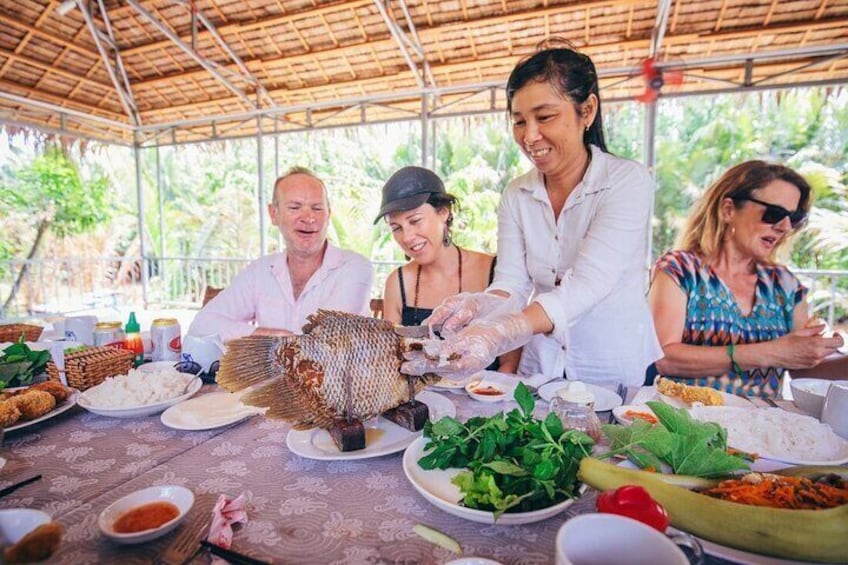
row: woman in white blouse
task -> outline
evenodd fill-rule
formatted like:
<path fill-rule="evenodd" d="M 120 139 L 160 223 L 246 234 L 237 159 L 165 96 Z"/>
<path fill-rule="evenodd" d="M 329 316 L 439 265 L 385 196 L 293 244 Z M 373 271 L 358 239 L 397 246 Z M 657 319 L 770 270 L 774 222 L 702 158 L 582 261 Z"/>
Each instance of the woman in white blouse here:
<path fill-rule="evenodd" d="M 535 168 L 511 182 L 504 192 L 499 211 L 498 261 L 494 283 L 483 293 L 465 293 L 445 300 L 427 321 L 432 324 L 445 323 L 441 334 L 451 339 L 427 342 L 424 353 L 411 353 L 403 371 L 412 374 L 431 372 L 454 376 L 468 375 L 483 368 L 498 354 L 526 344 L 519 370 L 523 374 L 541 373 L 592 382 L 616 380 L 629 386 L 642 384 L 647 366 L 662 356 L 645 297 L 647 241 L 654 184 L 645 166 L 609 154 L 604 143 L 597 74 L 590 58 L 569 48 L 545 48 L 518 63 L 507 81 L 507 102 L 516 141 Z"/>

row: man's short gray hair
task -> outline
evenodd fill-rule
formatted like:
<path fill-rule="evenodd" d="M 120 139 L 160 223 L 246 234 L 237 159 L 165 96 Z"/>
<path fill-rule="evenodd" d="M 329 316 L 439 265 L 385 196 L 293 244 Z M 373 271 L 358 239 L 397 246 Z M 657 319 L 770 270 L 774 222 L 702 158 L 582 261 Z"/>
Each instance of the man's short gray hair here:
<path fill-rule="evenodd" d="M 329 205 L 329 194 L 325 182 L 310 169 L 303 166 L 294 166 L 290 168 L 282 175 L 275 180 L 272 191 L 272 204 L 277 207 L 278 203 L 277 187 L 280 182 L 285 179 L 296 174 L 300 174 L 308 176 L 316 180 L 322 187 L 327 204 Z"/>

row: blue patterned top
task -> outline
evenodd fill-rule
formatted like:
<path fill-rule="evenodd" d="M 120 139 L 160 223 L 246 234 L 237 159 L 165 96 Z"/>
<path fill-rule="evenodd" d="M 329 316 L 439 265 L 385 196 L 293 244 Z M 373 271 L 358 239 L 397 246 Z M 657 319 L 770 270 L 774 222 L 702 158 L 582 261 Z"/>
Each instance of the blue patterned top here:
<path fill-rule="evenodd" d="M 804 300 L 808 289 L 784 266 L 758 265 L 755 301 L 750 314 L 744 315 L 731 291 L 710 266 L 690 251 L 670 251 L 659 259 L 655 266 L 671 277 L 685 293 L 688 299 L 682 344 L 721 346 L 771 341 L 792 331 L 795 306 Z M 774 397 L 779 395 L 785 369 L 776 367 L 750 369 L 739 375 L 730 372 L 722 375 L 695 379 L 668 377 L 681 382 L 712 387 L 729 393 L 750 396 Z"/>

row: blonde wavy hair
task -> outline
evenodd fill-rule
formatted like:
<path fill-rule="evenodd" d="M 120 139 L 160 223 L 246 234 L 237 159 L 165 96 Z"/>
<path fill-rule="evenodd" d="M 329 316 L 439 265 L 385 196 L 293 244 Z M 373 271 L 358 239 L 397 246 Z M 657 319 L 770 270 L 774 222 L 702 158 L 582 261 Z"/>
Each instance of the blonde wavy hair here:
<path fill-rule="evenodd" d="M 729 226 L 721 219 L 721 208 L 723 200 L 730 197 L 737 209 L 745 205 L 745 198 L 775 180 L 782 180 L 791 184 L 799 189 L 801 196 L 798 207 L 808 213 L 812 206 L 813 194 L 810 186 L 802 176 L 789 167 L 758 160 L 742 162 L 728 170 L 714 183 L 705 192 L 696 204 L 676 242 L 676 248 L 691 251 L 705 259 L 713 259 L 717 256 Z M 774 264 L 796 230 L 792 229 L 769 255 L 768 261 Z"/>

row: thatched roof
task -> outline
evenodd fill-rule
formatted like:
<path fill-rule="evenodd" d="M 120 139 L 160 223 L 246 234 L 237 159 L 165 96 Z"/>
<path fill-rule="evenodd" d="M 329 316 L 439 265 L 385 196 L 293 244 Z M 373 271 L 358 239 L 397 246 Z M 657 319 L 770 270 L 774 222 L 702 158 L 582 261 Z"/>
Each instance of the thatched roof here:
<path fill-rule="evenodd" d="M 516 61 L 547 36 L 565 37 L 592 57 L 600 71 L 603 99 L 632 98 L 645 90 L 641 62 L 655 53 L 660 68 L 684 70 L 682 85 L 665 84 L 662 95 L 798 84 L 843 84 L 848 82 L 848 3 L 844 0 L 591 0 L 585 1 L 531 0 L 129 0 L 0 0 L 0 122 L 9 127 L 25 125 L 123 143 L 167 143 L 254 134 L 260 122 L 264 133 L 401 119 L 419 119 L 425 106 L 429 117 L 504 109 L 503 83 Z"/>

